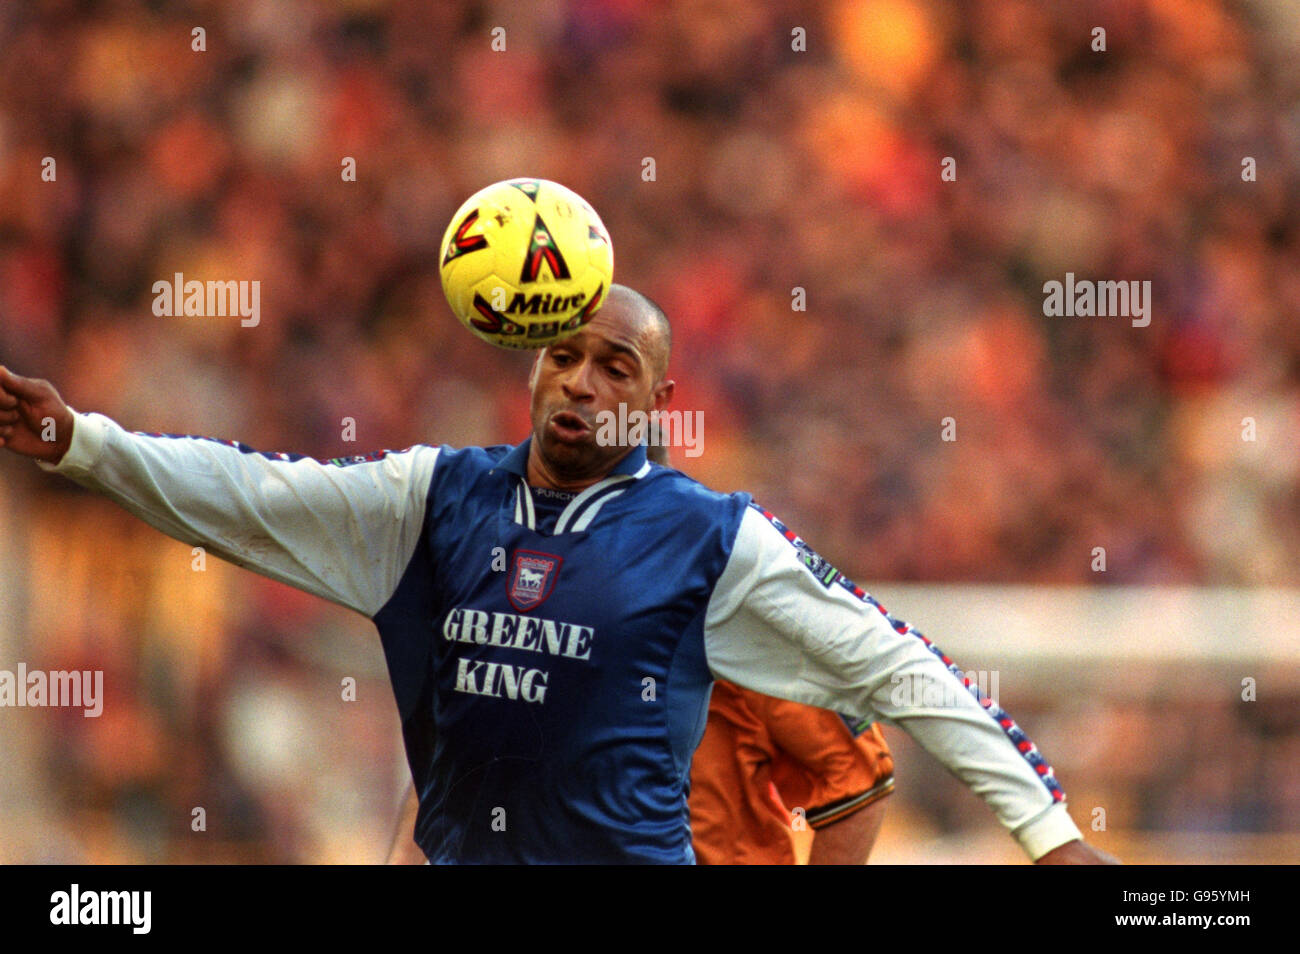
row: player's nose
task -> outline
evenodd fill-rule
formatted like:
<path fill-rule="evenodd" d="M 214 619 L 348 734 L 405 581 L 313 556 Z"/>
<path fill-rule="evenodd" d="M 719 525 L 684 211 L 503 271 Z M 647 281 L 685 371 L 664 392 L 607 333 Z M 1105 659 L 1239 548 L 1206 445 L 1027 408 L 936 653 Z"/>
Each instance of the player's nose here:
<path fill-rule="evenodd" d="M 567 396 L 574 399 L 594 396 L 593 365 L 589 360 L 585 359 L 574 363 L 567 368 L 567 372 L 561 380 L 561 384 Z"/>

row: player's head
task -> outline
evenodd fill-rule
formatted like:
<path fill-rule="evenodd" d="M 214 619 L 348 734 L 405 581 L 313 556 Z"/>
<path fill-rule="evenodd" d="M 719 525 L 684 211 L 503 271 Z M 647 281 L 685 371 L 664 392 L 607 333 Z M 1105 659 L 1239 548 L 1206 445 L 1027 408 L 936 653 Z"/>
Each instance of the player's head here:
<path fill-rule="evenodd" d="M 646 296 L 618 284 L 610 286 L 607 300 L 592 320 L 575 334 L 540 352 L 530 375 L 533 450 L 549 475 L 561 483 L 591 482 L 606 475 L 628 451 L 627 433 L 620 433 L 617 423 L 666 408 L 672 397 L 674 382 L 666 378 L 672 332 L 664 312 Z M 627 406 L 620 417 L 619 404 Z"/>

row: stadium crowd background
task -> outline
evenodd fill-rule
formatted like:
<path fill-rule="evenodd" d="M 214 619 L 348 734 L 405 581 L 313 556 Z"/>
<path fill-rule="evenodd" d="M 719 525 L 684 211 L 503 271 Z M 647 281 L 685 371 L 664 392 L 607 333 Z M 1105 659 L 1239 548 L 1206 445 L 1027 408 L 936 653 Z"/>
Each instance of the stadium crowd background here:
<path fill-rule="evenodd" d="M 443 2 L 65 2 L 0 5 L 0 362 L 54 382 L 74 408 L 104 412 L 133 429 L 213 435 L 323 458 L 424 443 L 513 443 L 527 434 L 526 356 L 492 349 L 456 325 L 441 298 L 435 255 L 452 210 L 482 184 L 524 173 L 558 179 L 592 201 L 614 237 L 617 278 L 657 298 L 674 320 L 677 407 L 704 412 L 704 455 L 674 462 L 717 489 L 746 489 L 887 604 L 890 582 L 1300 586 L 1300 16 L 1291 0 L 1142 0 L 1044 5 L 1031 0 L 810 2 L 578 0 L 555 4 Z M 0 463 L 0 667 L 104 669 L 108 700 L 99 720 L 66 710 L 0 709 L 0 861 L 380 860 L 402 777 L 396 720 L 376 639 L 364 619 L 213 560 L 196 572 L 191 552 L 71 485 L 7 456 Z M 1174 836 L 1170 857 L 1291 858 L 1300 832 L 1300 685 L 1289 672 L 1241 703 L 1237 679 L 1080 705 L 1068 685 L 1018 685 L 1002 699 L 1055 762 L 1086 832 L 1090 804 L 1112 806 L 1102 847 L 1156 860 Z M 987 811 L 893 730 L 900 775 L 879 856 L 903 861 L 938 834 L 1016 854 Z M 1152 320 L 1044 317 L 1042 284 L 1070 271 L 1080 278 L 1152 281 Z M 150 286 L 179 272 L 188 279 L 261 280 L 261 320 L 155 317 Z M 340 699 L 343 677 L 358 679 L 357 702 Z M 43 157 L 56 158 L 57 181 L 41 180 Z M 956 181 L 940 181 L 945 156 L 956 158 Z M 343 157 L 356 158 L 356 182 L 342 180 Z M 191 50 L 193 27 L 206 29 L 206 51 Z M 1106 28 L 1106 52 L 1091 49 L 1095 26 Z M 1242 158 L 1254 157 L 1258 178 L 1243 182 Z M 957 441 L 940 439 L 945 417 L 956 420 Z"/>

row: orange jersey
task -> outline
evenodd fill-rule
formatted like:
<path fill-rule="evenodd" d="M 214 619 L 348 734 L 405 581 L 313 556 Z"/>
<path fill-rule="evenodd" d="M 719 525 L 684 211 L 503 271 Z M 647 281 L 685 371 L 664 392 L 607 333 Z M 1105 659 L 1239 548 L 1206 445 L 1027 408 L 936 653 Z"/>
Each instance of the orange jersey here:
<path fill-rule="evenodd" d="M 708 715 L 707 727 L 692 764 L 690 806 L 694 851 L 701 864 L 793 864 L 796 858 L 789 833 L 801 810 L 810 830 L 828 825 L 888 794 L 893 788 L 893 758 L 876 724 L 856 738 L 843 718 L 835 713 L 758 694 L 721 680 L 714 684 Z"/>

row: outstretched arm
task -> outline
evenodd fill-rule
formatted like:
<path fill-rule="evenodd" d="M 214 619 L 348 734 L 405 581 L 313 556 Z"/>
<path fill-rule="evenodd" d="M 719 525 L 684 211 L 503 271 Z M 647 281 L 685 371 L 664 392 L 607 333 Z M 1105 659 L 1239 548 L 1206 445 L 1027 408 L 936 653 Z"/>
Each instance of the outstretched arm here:
<path fill-rule="evenodd" d="M 438 449 L 421 445 L 396 453 L 385 452 L 328 463 L 297 455 L 260 453 L 244 445 L 206 438 L 130 433 L 103 415 L 78 413 L 67 407 L 49 382 L 17 376 L 6 370 L 0 372 L 0 445 L 109 498 L 167 535 L 275 579 L 373 617 L 392 595 L 418 543 Z"/>
<path fill-rule="evenodd" d="M 764 512 L 752 506 L 744 515 L 729 561 L 711 599 L 705 629 L 707 659 L 715 675 L 768 695 L 891 722 L 906 731 L 985 802 L 1035 861 L 1070 843 L 1080 843 L 1052 859 L 1104 861 L 1101 855 L 1082 845 L 1080 832 L 1065 810 L 1064 793 L 1046 760 L 1005 711 L 964 685 L 954 664 L 931 642 L 907 624 L 888 615 L 883 608 Z"/>

